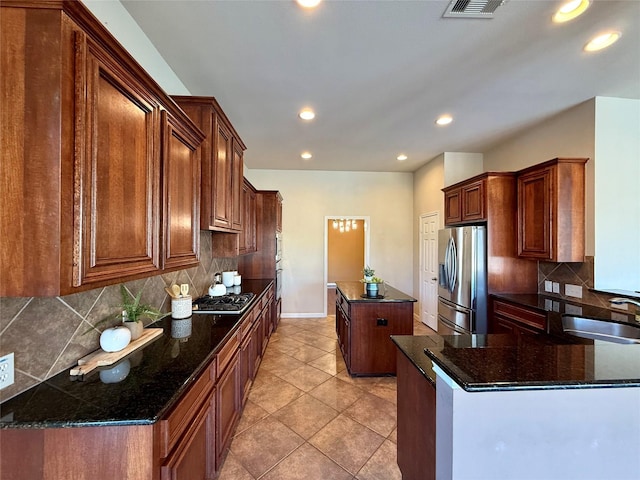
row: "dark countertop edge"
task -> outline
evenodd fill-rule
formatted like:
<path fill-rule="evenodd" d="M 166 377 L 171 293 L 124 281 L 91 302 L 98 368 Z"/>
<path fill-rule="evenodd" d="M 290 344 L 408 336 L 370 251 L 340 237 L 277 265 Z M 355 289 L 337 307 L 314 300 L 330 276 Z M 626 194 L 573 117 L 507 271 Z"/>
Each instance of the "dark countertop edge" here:
<path fill-rule="evenodd" d="M 22 423 L 18 425 L 14 424 L 0 424 L 0 430 L 6 430 L 11 429 L 15 430 L 22 429 L 39 429 L 62 428 L 68 429 L 72 428 L 89 427 L 127 426 L 133 426 L 152 425 L 156 423 L 159 418 L 154 419 L 140 420 L 109 420 L 96 422 L 86 421 L 73 422 L 55 421 L 45 421 L 26 423 Z"/>
<path fill-rule="evenodd" d="M 606 388 L 627 388 L 640 387 L 640 381 L 634 380 L 584 381 L 558 381 L 554 383 L 544 382 L 520 382 L 516 383 L 508 382 L 482 383 L 471 383 L 461 380 L 460 377 L 425 346 L 424 353 L 458 385 L 465 391 L 470 392 L 505 391 L 558 390 L 577 389 Z"/>
<path fill-rule="evenodd" d="M 432 377 L 426 370 L 410 353 L 406 351 L 402 344 L 401 338 L 406 336 L 391 335 L 390 337 L 393 342 L 402 353 L 417 369 L 425 378 L 425 379 L 435 387 L 436 381 L 435 377 L 435 373 L 430 369 L 429 369 L 434 376 Z M 417 336 L 410 336 L 413 337 L 419 337 Z"/>
<path fill-rule="evenodd" d="M 383 296 L 383 298 L 368 298 L 360 296 L 365 293 L 364 292 L 363 282 L 357 281 L 339 281 L 334 283 L 336 284 L 336 289 L 340 291 L 349 303 L 404 303 L 417 302 L 417 299 L 410 296 L 390 285 L 385 283 L 386 289 L 390 291 L 388 295 Z M 359 290 L 357 294 L 354 291 Z M 340 288 L 341 284 L 344 288 Z"/>

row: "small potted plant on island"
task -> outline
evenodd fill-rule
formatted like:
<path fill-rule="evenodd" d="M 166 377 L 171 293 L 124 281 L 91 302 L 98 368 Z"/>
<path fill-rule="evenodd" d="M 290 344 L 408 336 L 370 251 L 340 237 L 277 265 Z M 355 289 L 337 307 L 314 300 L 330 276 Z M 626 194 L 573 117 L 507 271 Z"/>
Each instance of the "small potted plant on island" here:
<path fill-rule="evenodd" d="M 364 280 L 366 282 L 371 282 L 374 276 L 375 272 L 375 270 L 368 266 L 365 266 L 364 270 L 363 268 Z"/>

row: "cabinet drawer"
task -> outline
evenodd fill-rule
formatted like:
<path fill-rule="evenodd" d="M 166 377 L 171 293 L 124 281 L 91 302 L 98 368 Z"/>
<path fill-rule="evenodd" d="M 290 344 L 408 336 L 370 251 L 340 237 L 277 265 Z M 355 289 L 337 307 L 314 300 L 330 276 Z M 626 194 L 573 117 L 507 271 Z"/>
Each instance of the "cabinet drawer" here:
<path fill-rule="evenodd" d="M 546 330 L 547 324 L 547 315 L 527 308 L 496 300 L 493 301 L 493 309 L 494 313 L 506 318 L 534 328 L 540 330 Z"/>
<path fill-rule="evenodd" d="M 161 458 L 167 457 L 178 441 L 194 420 L 195 414 L 200 411 L 202 405 L 209 402 L 211 393 L 213 388 L 216 371 L 215 363 L 212 363 L 199 377 L 179 402 L 172 410 L 165 419 L 161 420 L 158 424 L 159 432 L 160 454 Z"/>
<path fill-rule="evenodd" d="M 254 307 L 246 314 L 241 327 L 241 334 L 240 332 L 241 339 L 244 339 L 249 333 L 255 320 L 257 311 Z"/>
<path fill-rule="evenodd" d="M 342 294 L 338 293 L 337 298 L 337 305 L 343 310 L 344 314 L 348 317 L 350 317 L 350 307 L 349 303 L 346 299 Z"/>
<path fill-rule="evenodd" d="M 226 367 L 233 358 L 239 347 L 239 339 L 237 333 L 230 338 L 217 354 L 216 359 L 218 377 L 222 375 Z"/>

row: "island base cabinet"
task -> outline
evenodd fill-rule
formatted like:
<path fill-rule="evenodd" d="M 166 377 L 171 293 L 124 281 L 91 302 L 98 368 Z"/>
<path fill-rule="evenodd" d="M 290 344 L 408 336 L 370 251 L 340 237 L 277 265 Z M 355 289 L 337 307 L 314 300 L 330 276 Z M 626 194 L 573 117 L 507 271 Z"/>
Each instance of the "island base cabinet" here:
<path fill-rule="evenodd" d="M 369 303 L 368 304 L 356 303 L 351 305 L 351 317 L 347 319 L 348 345 L 349 372 L 353 375 L 391 375 L 396 374 L 396 362 L 395 347 L 390 338 L 391 335 L 411 335 L 413 331 L 413 303 Z"/>
<path fill-rule="evenodd" d="M 435 480 L 436 440 L 436 395 L 435 386 L 424 377 L 402 352 L 398 350 L 397 354 L 397 462 L 402 474 L 402 480 Z"/>

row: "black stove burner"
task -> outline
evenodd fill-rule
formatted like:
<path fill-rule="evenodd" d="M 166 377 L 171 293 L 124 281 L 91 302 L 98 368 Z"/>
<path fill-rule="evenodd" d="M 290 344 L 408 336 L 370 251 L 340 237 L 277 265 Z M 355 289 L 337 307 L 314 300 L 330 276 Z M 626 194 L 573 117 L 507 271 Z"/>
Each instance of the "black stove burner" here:
<path fill-rule="evenodd" d="M 215 297 L 206 295 L 197 299 L 193 302 L 194 313 L 221 314 L 241 314 L 248 306 L 256 294 L 249 292 L 248 293 L 234 294 L 229 294 Z"/>

